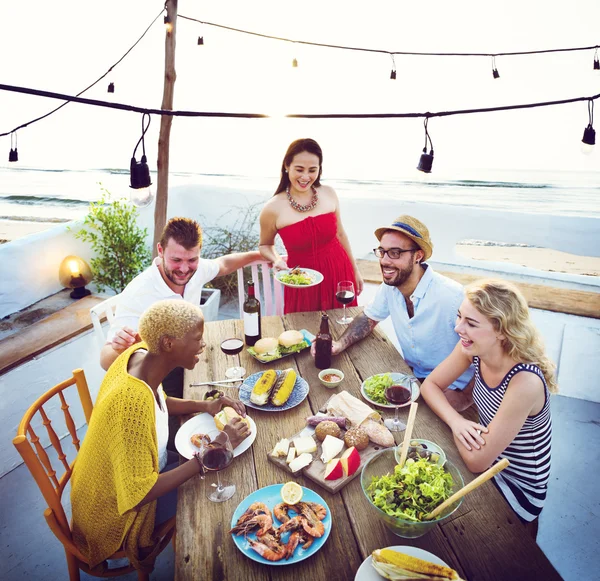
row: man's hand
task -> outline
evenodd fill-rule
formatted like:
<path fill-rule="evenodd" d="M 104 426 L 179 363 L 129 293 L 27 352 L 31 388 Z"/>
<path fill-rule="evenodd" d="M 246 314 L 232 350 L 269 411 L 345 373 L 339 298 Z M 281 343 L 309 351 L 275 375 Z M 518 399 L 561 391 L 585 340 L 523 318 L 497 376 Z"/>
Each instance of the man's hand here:
<path fill-rule="evenodd" d="M 112 349 L 118 353 L 121 353 L 136 343 L 141 341 L 140 335 L 134 330 L 128 327 L 124 327 L 115 334 L 110 343 Z"/>
<path fill-rule="evenodd" d="M 250 435 L 250 429 L 248 425 L 238 417 L 235 417 L 225 426 L 223 431 L 229 436 L 232 446 L 235 449 L 244 439 Z"/>
<path fill-rule="evenodd" d="M 341 343 L 338 341 L 332 341 L 332 356 L 335 356 L 340 354 L 343 350 Z M 313 339 L 311 345 L 311 349 L 310 351 L 313 358 L 315 357 L 316 353 L 316 339 L 317 338 Z"/>

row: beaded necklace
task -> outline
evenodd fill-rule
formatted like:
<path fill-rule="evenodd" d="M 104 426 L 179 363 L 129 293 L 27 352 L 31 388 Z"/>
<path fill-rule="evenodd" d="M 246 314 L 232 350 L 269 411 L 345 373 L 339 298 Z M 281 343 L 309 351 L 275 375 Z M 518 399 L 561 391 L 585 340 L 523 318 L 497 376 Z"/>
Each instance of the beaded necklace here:
<path fill-rule="evenodd" d="M 286 189 L 286 195 L 289 202 L 293 209 L 299 212 L 306 212 L 311 210 L 315 208 L 318 202 L 318 194 L 316 188 L 312 185 L 312 196 L 311 200 L 308 204 L 304 205 L 300 204 L 294 200 L 290 193 L 290 188 L 289 185 Z"/>

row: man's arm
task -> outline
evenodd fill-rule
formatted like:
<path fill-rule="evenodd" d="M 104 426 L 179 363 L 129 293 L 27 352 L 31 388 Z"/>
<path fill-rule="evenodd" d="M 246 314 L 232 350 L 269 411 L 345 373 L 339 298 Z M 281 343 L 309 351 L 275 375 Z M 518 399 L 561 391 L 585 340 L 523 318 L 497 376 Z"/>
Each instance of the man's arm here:
<path fill-rule="evenodd" d="M 345 349 L 368 336 L 379 322 L 367 317 L 363 312 L 361 314 L 355 317 L 339 340 L 332 342 L 332 355 L 337 355 L 345 350 Z M 315 355 L 315 340 L 311 347 L 311 353 L 314 358 Z"/>
<path fill-rule="evenodd" d="M 234 272 L 238 269 L 247 265 L 255 261 L 260 261 L 264 260 L 260 252 L 258 251 L 253 251 L 249 252 L 227 254 L 215 260 L 219 266 L 219 271 L 217 276 L 223 276 Z"/>

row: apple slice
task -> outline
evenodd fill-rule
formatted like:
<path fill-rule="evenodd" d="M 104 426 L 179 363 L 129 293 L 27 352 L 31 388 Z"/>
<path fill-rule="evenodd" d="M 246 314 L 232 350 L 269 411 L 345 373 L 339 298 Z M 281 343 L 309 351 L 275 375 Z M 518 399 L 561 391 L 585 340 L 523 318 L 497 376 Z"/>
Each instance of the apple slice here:
<path fill-rule="evenodd" d="M 340 459 L 331 459 L 327 464 L 325 468 L 324 479 L 327 480 L 335 480 L 340 478 L 344 475 L 344 471 Z"/>
<path fill-rule="evenodd" d="M 350 476 L 354 474 L 358 469 L 360 465 L 360 456 L 358 450 L 353 446 L 345 451 L 340 459 L 341 464 L 344 472 L 346 476 Z"/>

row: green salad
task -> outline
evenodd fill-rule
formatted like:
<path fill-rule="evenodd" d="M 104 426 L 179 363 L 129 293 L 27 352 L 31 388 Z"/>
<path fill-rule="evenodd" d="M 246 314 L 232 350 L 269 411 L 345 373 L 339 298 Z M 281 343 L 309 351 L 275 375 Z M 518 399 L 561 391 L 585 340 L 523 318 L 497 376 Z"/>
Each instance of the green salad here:
<path fill-rule="evenodd" d="M 364 391 L 371 400 L 377 403 L 386 404 L 390 403 L 385 396 L 385 390 L 394 383 L 390 373 L 375 375 L 367 379 L 364 384 Z"/>
<path fill-rule="evenodd" d="M 287 273 L 279 276 L 279 280 L 284 283 L 302 286 L 308 285 L 312 284 L 313 280 L 306 272 L 299 269 L 293 269 Z"/>
<path fill-rule="evenodd" d="M 393 474 L 389 474 L 379 477 L 373 477 L 372 481 L 367 490 L 373 504 L 390 516 L 416 522 L 421 522 L 427 514 L 451 496 L 454 483 L 452 476 L 440 465 L 431 463 L 426 459 L 422 458 L 417 460 L 407 460 L 403 467 L 396 466 Z"/>
<path fill-rule="evenodd" d="M 250 347 L 246 350 L 249 354 L 263 362 L 269 362 L 280 358 L 286 355 L 297 352 L 298 352 L 310 346 L 305 340 L 301 342 L 293 345 L 289 347 L 285 347 L 281 345 L 278 345 L 277 349 L 271 352 L 267 353 L 258 354 L 253 347 Z"/>

